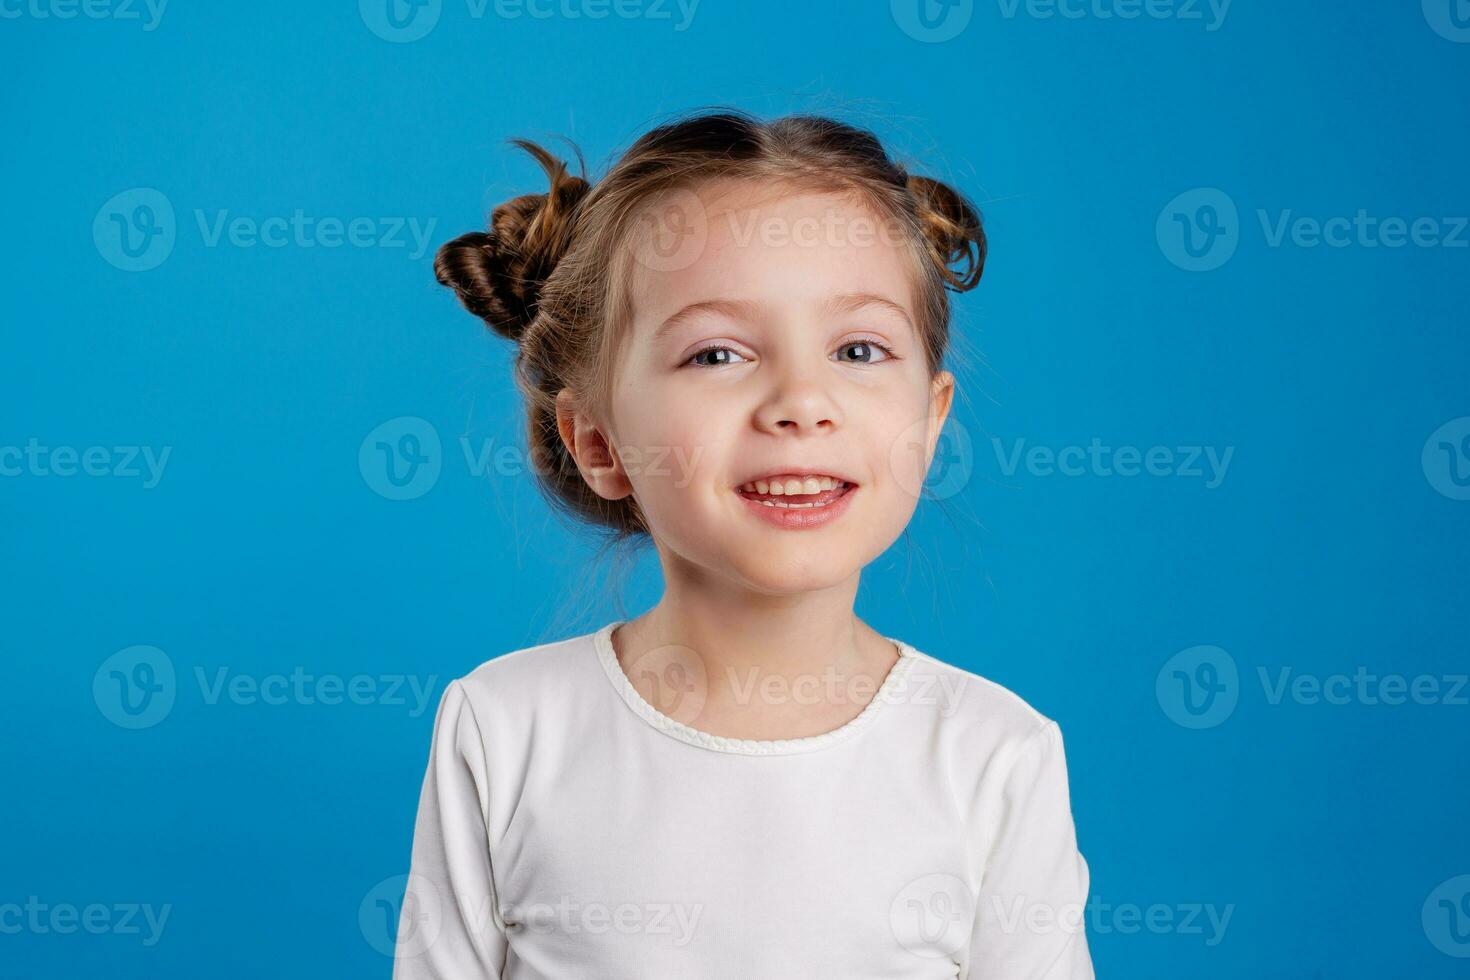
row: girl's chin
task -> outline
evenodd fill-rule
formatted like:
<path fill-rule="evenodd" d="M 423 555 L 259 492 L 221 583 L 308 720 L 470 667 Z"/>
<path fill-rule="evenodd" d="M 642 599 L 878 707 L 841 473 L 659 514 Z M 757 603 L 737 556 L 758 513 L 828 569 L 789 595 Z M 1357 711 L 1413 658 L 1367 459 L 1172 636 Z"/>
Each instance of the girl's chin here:
<path fill-rule="evenodd" d="M 861 568 L 847 555 L 802 553 L 800 545 L 785 548 L 759 548 L 731 558 L 733 577 L 746 583 L 752 591 L 771 596 L 789 596 L 825 590 L 840 586 Z"/>

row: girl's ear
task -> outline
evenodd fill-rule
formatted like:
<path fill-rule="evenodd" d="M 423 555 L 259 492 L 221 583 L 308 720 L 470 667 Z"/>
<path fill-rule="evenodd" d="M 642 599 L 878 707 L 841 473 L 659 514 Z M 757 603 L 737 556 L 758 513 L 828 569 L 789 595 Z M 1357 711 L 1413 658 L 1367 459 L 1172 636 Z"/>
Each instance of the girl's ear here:
<path fill-rule="evenodd" d="M 942 431 L 951 407 L 957 380 L 950 371 L 942 370 L 936 374 L 931 384 L 931 398 L 929 415 L 930 427 L 927 451 L 927 457 L 932 460 L 939 436 Z"/>
<path fill-rule="evenodd" d="M 570 457 L 574 460 L 583 479 L 595 493 L 607 500 L 618 500 L 631 495 L 632 488 L 619 458 L 605 435 L 597 426 L 594 420 L 582 411 L 570 389 L 564 388 L 557 394 L 556 409 L 558 431 Z"/>

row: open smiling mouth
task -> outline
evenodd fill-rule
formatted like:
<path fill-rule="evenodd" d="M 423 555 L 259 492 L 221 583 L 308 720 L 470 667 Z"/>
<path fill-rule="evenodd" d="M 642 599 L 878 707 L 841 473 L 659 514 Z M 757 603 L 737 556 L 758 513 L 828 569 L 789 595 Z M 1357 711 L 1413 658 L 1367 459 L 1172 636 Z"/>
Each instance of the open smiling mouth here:
<path fill-rule="evenodd" d="M 829 476 L 802 475 L 785 477 L 780 476 L 748 482 L 734 488 L 745 507 L 757 517 L 776 527 L 792 529 L 811 528 L 829 523 L 846 510 L 857 485 L 849 481 Z"/>

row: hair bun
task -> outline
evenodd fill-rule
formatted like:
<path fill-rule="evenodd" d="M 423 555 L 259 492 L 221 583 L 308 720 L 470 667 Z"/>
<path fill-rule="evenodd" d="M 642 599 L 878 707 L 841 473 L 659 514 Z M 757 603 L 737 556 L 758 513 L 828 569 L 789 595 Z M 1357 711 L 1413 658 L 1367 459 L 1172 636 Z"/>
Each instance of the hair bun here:
<path fill-rule="evenodd" d="M 946 184 L 923 176 L 912 175 L 907 177 L 906 186 L 915 199 L 931 253 L 948 285 L 958 291 L 966 291 L 978 284 L 982 275 L 987 252 L 987 242 L 980 215 L 964 196 Z"/>
<path fill-rule="evenodd" d="M 466 233 L 440 247 L 433 264 L 437 281 L 454 290 L 464 307 L 505 338 L 518 341 L 537 314 L 539 295 L 567 246 L 576 207 L 591 188 L 585 179 L 569 174 L 565 163 L 529 141 L 511 140 L 536 158 L 551 181 L 548 193 L 522 195 L 498 205 L 491 214 L 489 231 Z"/>

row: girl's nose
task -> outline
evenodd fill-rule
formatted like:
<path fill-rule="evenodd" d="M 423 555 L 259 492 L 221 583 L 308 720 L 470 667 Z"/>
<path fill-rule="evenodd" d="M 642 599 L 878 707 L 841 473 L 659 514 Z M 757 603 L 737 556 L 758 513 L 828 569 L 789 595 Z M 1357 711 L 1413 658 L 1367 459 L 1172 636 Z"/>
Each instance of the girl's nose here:
<path fill-rule="evenodd" d="M 773 377 L 769 393 L 756 411 L 755 424 L 761 430 L 774 434 L 787 433 L 813 433 L 835 430 L 841 425 L 840 409 L 828 386 L 832 381 L 823 377 L 820 368 L 803 367 L 785 371 Z"/>

